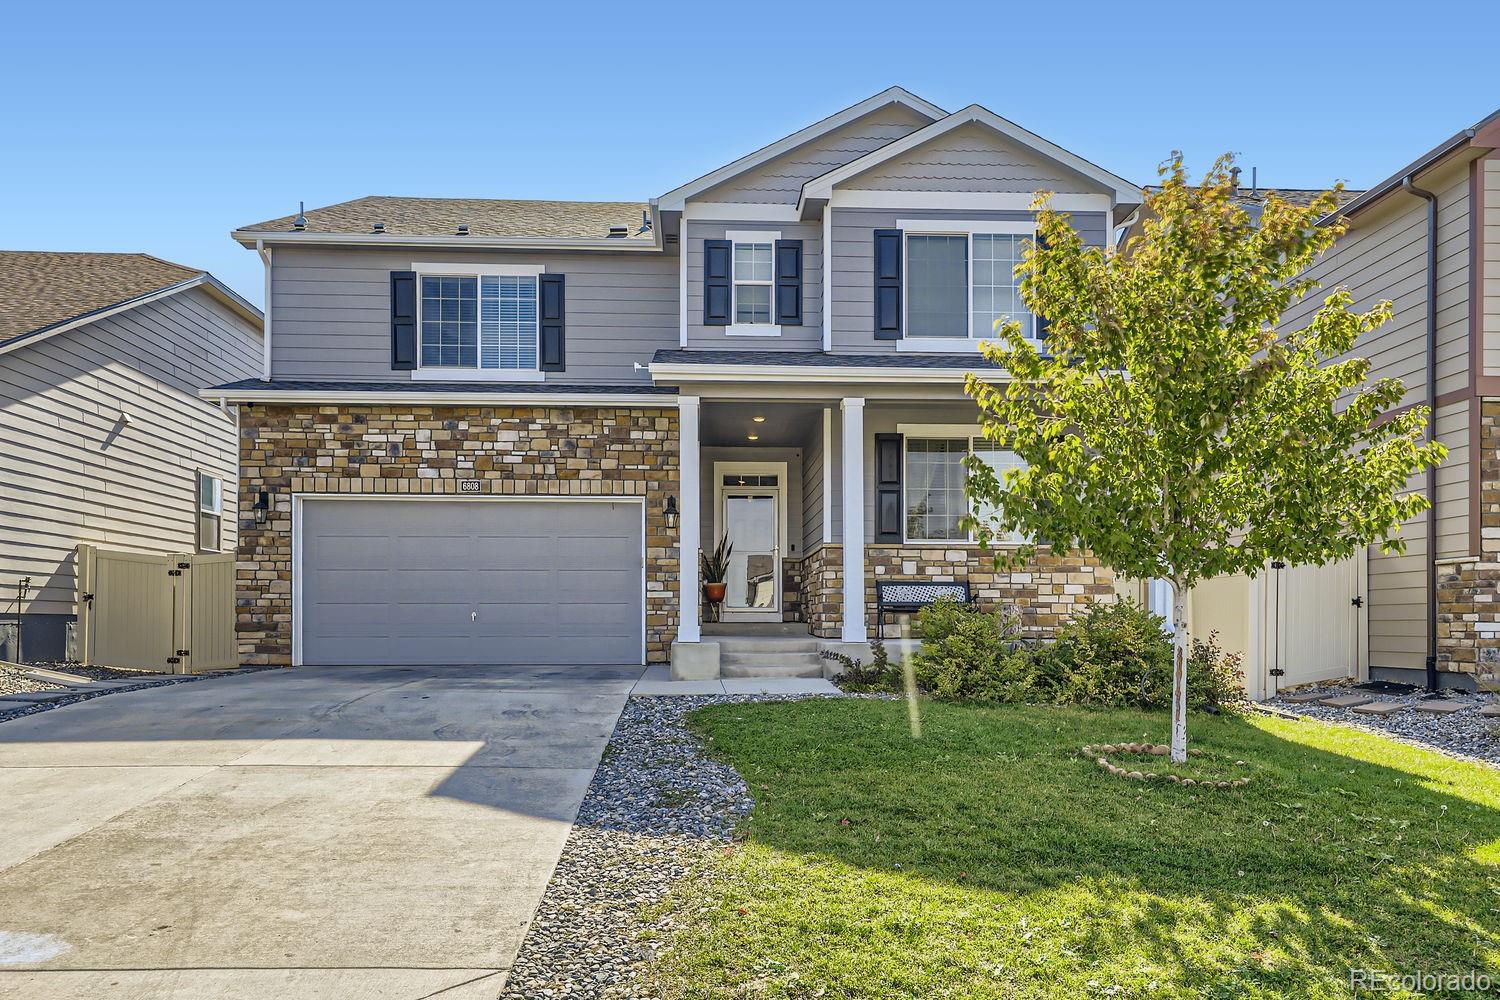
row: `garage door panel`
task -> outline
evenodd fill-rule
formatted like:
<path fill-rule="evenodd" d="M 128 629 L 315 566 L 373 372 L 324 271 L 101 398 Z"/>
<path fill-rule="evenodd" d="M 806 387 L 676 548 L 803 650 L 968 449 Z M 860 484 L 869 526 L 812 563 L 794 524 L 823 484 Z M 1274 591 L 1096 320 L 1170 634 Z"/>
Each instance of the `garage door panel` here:
<path fill-rule="evenodd" d="M 637 503 L 576 501 L 326 500 L 304 501 L 299 562 L 301 605 L 298 623 L 303 662 L 341 664 L 417 663 L 579 664 L 640 662 L 643 643 L 641 506 Z"/>

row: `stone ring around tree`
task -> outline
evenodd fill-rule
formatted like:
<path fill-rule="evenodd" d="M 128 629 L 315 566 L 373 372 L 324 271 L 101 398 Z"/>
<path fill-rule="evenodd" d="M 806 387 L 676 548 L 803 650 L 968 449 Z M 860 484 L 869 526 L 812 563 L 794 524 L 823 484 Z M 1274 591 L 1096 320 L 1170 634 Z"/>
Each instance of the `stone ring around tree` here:
<path fill-rule="evenodd" d="M 1123 743 L 1119 744 L 1085 745 L 1081 750 L 1082 755 L 1095 760 L 1098 766 L 1113 776 L 1130 780 L 1167 782 L 1191 788 L 1226 789 L 1244 787 L 1252 780 L 1246 777 L 1221 780 L 1204 778 L 1186 778 L 1173 774 L 1160 774 L 1154 771 L 1147 771 L 1116 766 L 1107 757 L 1130 754 L 1158 757 L 1167 757 L 1171 751 L 1169 745 L 1146 743 Z M 1203 750 L 1191 747 L 1188 751 L 1190 757 L 1202 758 L 1206 756 Z"/>

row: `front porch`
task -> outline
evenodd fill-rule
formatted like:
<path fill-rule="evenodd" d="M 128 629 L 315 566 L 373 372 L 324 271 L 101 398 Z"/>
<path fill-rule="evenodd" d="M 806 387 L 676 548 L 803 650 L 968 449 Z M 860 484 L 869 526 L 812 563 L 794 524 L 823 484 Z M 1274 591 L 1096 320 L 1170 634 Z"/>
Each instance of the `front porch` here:
<path fill-rule="evenodd" d="M 981 551 L 958 527 L 966 508 L 961 461 L 979 436 L 976 408 L 957 387 L 923 387 L 873 395 L 810 396 L 782 385 L 775 400 L 691 393 L 685 386 L 681 400 L 681 536 L 680 627 L 672 651 L 672 677 L 697 680 L 741 676 L 819 676 L 830 663 L 819 658 L 827 649 L 866 659 L 876 627 L 876 580 L 967 583 L 981 606 L 1014 608 L 1027 634 L 1046 637 L 1082 602 L 1116 596 L 1110 572 L 1083 558 L 1041 557 L 1020 572 L 997 572 L 990 552 Z M 722 538 L 731 544 L 724 600 L 715 610 L 704 599 L 699 561 L 685 553 L 713 551 Z M 898 641 L 909 622 L 891 615 L 881 629 L 886 640 Z"/>

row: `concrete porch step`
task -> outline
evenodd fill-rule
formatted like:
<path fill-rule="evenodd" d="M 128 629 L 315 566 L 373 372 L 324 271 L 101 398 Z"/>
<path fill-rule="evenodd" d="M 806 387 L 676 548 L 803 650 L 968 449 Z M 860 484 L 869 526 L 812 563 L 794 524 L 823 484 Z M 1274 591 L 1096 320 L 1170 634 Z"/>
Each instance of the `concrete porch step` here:
<path fill-rule="evenodd" d="M 770 653 L 787 654 L 816 653 L 819 647 L 819 640 L 811 636 L 799 637 L 765 636 L 726 636 L 715 636 L 713 640 L 719 643 L 722 654 L 741 653 Z"/>
<path fill-rule="evenodd" d="M 740 654 L 722 656 L 720 667 L 721 677 L 725 679 L 758 678 L 821 678 L 823 674 L 821 663 L 814 654 L 804 657 L 790 658 L 776 654 Z"/>
<path fill-rule="evenodd" d="M 809 626 L 805 623 L 736 622 L 730 621 L 703 623 L 701 627 L 702 634 L 706 637 L 744 637 L 748 636 L 765 637 L 786 637 L 811 638 Z"/>

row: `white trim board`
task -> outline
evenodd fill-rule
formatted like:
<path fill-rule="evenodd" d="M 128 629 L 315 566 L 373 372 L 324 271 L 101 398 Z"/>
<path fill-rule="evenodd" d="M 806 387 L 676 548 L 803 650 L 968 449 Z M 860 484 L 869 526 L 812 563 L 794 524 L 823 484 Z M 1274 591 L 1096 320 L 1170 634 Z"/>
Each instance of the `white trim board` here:
<path fill-rule="evenodd" d="M 647 496 L 479 495 L 437 494 L 372 494 L 364 493 L 336 494 L 296 492 L 291 494 L 292 534 L 290 558 L 292 580 L 291 658 L 293 667 L 303 666 L 301 625 L 302 619 L 302 514 L 306 502 L 369 500 L 404 502 L 437 501 L 471 503 L 537 502 L 638 503 L 641 508 L 641 664 L 646 665 L 648 654 L 648 551 Z"/>
<path fill-rule="evenodd" d="M 465 406 L 482 405 L 533 406 L 587 406 L 657 408 L 676 409 L 678 396 L 622 393 L 546 393 L 442 392 L 339 390 L 334 391 L 312 390 L 244 389 L 229 390 L 205 389 L 198 393 L 199 398 L 228 403 L 323 403 L 441 405 Z"/>
<path fill-rule="evenodd" d="M 752 365 L 654 364 L 649 366 L 653 379 L 670 382 L 744 382 L 748 380 L 771 380 L 789 382 L 806 382 L 939 383 L 962 384 L 971 368 L 862 367 L 758 364 Z M 978 373 L 993 381 L 1008 379 L 1007 373 L 998 369 L 987 369 Z"/>

